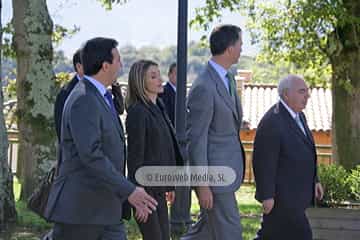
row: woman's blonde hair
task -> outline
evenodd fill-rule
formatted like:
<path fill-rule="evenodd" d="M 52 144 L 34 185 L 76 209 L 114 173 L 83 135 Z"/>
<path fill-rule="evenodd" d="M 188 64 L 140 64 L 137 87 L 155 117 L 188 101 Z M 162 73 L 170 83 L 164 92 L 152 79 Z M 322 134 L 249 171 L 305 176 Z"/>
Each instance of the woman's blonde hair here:
<path fill-rule="evenodd" d="M 146 73 L 150 66 L 158 66 L 158 64 L 150 60 L 140 60 L 136 62 L 131 66 L 128 78 L 128 86 L 126 100 L 126 108 L 127 110 L 130 106 L 139 101 L 145 104 L 148 104 L 149 99 L 146 94 L 145 89 L 145 87 Z"/>

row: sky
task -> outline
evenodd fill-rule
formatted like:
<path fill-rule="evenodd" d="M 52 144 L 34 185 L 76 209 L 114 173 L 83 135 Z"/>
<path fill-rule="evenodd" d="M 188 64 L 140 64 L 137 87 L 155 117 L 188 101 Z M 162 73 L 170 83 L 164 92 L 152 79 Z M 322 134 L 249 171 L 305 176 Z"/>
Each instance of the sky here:
<path fill-rule="evenodd" d="M 176 45 L 177 41 L 177 12 L 178 0 L 130 0 L 124 5 L 114 5 L 112 11 L 106 11 L 97 0 L 47 0 L 48 8 L 54 23 L 70 28 L 75 25 L 80 27 L 80 31 L 75 35 L 68 39 L 64 39 L 60 45 L 55 48 L 58 50 L 62 49 L 67 57 L 71 57 L 76 50 L 87 40 L 93 37 L 110 37 L 114 38 L 118 41 L 120 46 L 131 44 L 138 48 L 147 45 L 153 45 L 162 48 L 171 45 Z M 256 46 L 251 46 L 248 32 L 245 27 L 245 18 L 238 13 L 232 13 L 228 11 L 224 11 L 222 20 L 211 25 L 210 29 L 220 23 L 226 23 L 238 25 L 243 29 L 243 55 L 255 55 L 258 51 Z M 11 0 L 3 0 L 3 6 L 2 21 L 4 25 L 11 20 L 12 14 Z M 190 21 L 195 15 L 195 8 L 203 5 L 205 0 L 188 0 L 188 17 Z M 189 28 L 188 35 L 188 41 L 194 40 L 198 41 L 203 34 L 209 35 L 210 31 L 208 32 L 196 31 Z"/>

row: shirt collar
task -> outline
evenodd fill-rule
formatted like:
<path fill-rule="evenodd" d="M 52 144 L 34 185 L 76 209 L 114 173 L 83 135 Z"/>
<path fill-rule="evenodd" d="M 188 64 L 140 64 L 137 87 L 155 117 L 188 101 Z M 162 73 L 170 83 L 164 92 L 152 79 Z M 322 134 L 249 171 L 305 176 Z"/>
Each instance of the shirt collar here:
<path fill-rule="evenodd" d="M 280 96 L 280 101 L 284 106 L 290 114 L 294 120 L 297 116 L 299 114 L 295 112 L 294 112 L 285 102 Z"/>
<path fill-rule="evenodd" d="M 227 71 L 224 67 L 220 65 L 211 59 L 210 58 L 209 63 L 216 71 L 218 73 L 222 79 L 226 77 Z"/>
<path fill-rule="evenodd" d="M 82 78 L 78 75 L 80 74 L 76 74 L 76 78 L 80 81 Z"/>
<path fill-rule="evenodd" d="M 176 86 L 170 81 L 168 81 L 168 82 L 175 92 L 176 92 Z"/>
<path fill-rule="evenodd" d="M 103 97 L 104 97 L 105 94 L 107 90 L 106 89 L 104 85 L 94 78 L 91 77 L 87 75 L 84 75 L 84 79 L 88 80 L 89 82 L 93 84 Z"/>

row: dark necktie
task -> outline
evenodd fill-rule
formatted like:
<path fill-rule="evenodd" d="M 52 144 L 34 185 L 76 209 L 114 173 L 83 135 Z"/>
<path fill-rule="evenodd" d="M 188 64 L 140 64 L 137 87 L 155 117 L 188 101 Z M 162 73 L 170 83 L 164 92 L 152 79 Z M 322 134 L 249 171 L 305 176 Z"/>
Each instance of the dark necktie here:
<path fill-rule="evenodd" d="M 230 97 L 231 96 L 233 97 L 235 94 L 235 80 L 233 74 L 231 72 L 227 72 L 226 76 L 228 80 L 229 90 Z"/>
<path fill-rule="evenodd" d="M 306 136 L 305 128 L 304 127 L 301 121 L 300 116 L 299 114 L 296 114 L 295 120 L 299 127 L 301 129 L 305 136 Z"/>
<path fill-rule="evenodd" d="M 110 107 L 110 109 L 112 113 L 116 118 L 118 117 L 114 104 L 111 92 L 107 91 L 106 92 L 104 95 L 108 102 Z"/>

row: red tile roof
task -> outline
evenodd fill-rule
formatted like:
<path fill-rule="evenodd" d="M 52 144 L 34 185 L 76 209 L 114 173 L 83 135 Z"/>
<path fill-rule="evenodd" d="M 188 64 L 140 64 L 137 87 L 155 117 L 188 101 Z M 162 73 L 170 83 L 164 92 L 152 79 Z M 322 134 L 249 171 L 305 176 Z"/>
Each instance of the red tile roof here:
<path fill-rule="evenodd" d="M 274 85 L 262 85 L 246 84 L 242 94 L 243 116 L 243 120 L 249 122 L 249 129 L 256 129 L 258 124 L 262 117 L 270 107 L 278 101 L 279 97 L 278 98 L 277 87 Z M 331 90 L 322 88 L 311 88 L 310 91 L 311 96 L 304 111 L 308 122 L 309 128 L 313 131 L 327 131 L 331 130 L 332 106 Z"/>

